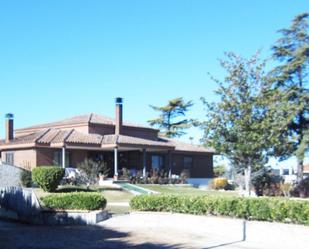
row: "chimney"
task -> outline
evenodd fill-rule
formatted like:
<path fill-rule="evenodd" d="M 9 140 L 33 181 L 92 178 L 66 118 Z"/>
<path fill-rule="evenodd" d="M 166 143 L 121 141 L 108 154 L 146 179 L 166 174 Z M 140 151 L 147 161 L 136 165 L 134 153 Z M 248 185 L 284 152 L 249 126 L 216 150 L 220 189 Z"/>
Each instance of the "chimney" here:
<path fill-rule="evenodd" d="M 117 97 L 115 103 L 116 101 L 116 109 L 115 126 L 115 134 L 117 135 L 121 134 L 122 130 L 122 124 L 123 118 L 122 107 L 123 99 L 119 97 Z"/>
<path fill-rule="evenodd" d="M 13 122 L 14 124 L 13 118 L 14 120 L 14 115 L 10 113 L 7 113 L 5 116 L 6 135 L 5 138 L 6 143 L 10 142 L 10 140 L 13 140 L 14 136 L 14 126 Z"/>

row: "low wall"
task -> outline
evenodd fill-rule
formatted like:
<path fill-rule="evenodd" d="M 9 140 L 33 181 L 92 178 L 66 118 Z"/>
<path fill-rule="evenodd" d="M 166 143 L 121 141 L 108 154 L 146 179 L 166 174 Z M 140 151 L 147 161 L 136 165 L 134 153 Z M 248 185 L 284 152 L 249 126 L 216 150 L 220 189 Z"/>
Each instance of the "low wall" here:
<path fill-rule="evenodd" d="M 27 189 L 19 187 L 3 187 L 5 188 L 0 188 L 0 207 L 7 210 L 8 211 L 15 212 L 19 219 L 23 221 L 28 221 L 29 217 L 37 216 L 41 209 L 39 202 L 36 197 L 32 189 Z"/>
<path fill-rule="evenodd" d="M 108 212 L 104 210 L 99 210 L 97 211 L 87 211 L 83 212 L 73 211 L 42 211 L 39 216 L 34 217 L 31 222 L 32 224 L 36 224 L 59 225 L 94 225 L 100 222 L 109 218 L 110 216 Z"/>
<path fill-rule="evenodd" d="M 15 186 L 21 186 L 20 179 L 20 175 L 22 171 L 24 171 L 23 169 L 18 167 L 1 163 L 0 164 L 0 187 Z"/>
<path fill-rule="evenodd" d="M 18 187 L 6 187 L 0 189 L 0 217 L 29 223 L 33 224 L 56 225 L 93 225 L 99 222 L 109 218 L 108 212 L 104 210 L 92 211 L 64 211 L 46 210 L 41 207 L 37 198 L 32 189 L 26 189 Z"/>

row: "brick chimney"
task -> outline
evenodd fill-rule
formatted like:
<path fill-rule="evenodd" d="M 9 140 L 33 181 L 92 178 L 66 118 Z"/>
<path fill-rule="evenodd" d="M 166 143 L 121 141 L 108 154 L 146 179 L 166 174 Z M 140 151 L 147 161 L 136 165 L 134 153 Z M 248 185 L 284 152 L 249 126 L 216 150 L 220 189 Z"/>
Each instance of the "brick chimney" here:
<path fill-rule="evenodd" d="M 7 113 L 5 116 L 5 125 L 6 129 L 5 133 L 6 133 L 5 139 L 6 143 L 9 143 L 11 139 L 12 141 L 14 138 L 14 115 L 10 113 Z"/>
<path fill-rule="evenodd" d="M 117 135 L 121 134 L 122 130 L 123 115 L 122 111 L 122 107 L 123 99 L 119 97 L 117 97 L 115 103 L 116 101 L 116 109 L 115 126 L 115 134 Z"/>

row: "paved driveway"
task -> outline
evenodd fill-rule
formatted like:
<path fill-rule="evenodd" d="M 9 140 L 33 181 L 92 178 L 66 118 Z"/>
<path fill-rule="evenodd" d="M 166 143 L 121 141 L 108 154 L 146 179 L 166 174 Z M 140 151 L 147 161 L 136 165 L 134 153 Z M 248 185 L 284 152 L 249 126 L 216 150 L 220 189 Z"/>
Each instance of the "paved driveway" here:
<path fill-rule="evenodd" d="M 100 223 L 96 226 L 68 226 L 64 227 L 60 226 L 35 226 L 4 222 L 0 222 L 0 249 L 37 249 L 41 248 L 54 249 L 70 249 L 133 248 L 233 248 L 243 249 L 248 248 L 280 248 L 307 249 L 309 244 L 309 227 L 294 225 L 288 225 L 275 223 L 253 222 L 246 223 L 246 232 L 247 241 L 243 243 L 244 229 L 242 220 L 188 215 L 160 213 L 132 213 L 128 215 L 117 216 Z"/>

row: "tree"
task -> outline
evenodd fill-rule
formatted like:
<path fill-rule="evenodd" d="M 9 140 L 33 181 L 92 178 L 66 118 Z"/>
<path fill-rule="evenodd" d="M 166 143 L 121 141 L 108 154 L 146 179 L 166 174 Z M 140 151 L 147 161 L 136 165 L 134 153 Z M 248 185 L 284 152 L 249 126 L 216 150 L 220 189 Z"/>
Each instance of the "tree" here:
<path fill-rule="evenodd" d="M 159 118 L 147 121 L 152 126 L 156 126 L 161 130 L 161 134 L 166 137 L 170 138 L 175 137 L 179 137 L 185 134 L 184 130 L 190 128 L 192 121 L 185 118 L 179 119 L 180 117 L 184 117 L 189 109 L 193 104 L 192 101 L 185 102 L 182 98 L 174 98 L 176 99 L 169 100 L 167 105 L 160 107 L 149 105 L 154 110 L 160 112 Z"/>
<path fill-rule="evenodd" d="M 214 169 L 214 177 L 219 177 L 223 176 L 226 172 L 226 169 L 224 165 L 215 165 L 213 171 Z"/>
<path fill-rule="evenodd" d="M 261 95 L 268 84 L 266 80 L 264 71 L 265 63 L 260 61 L 257 54 L 249 59 L 245 59 L 232 53 L 226 53 L 226 60 L 220 60 L 221 66 L 228 72 L 223 81 L 211 77 L 220 86 L 215 92 L 221 99 L 217 102 L 208 103 L 203 97 L 202 99 L 206 108 L 206 120 L 200 125 L 204 130 L 204 143 L 208 146 L 212 146 L 219 153 L 227 157 L 238 172 L 244 172 L 246 177 L 246 186 L 247 194 L 250 194 L 250 182 L 251 170 L 256 171 L 262 167 L 267 162 L 268 156 L 267 152 L 268 146 L 265 133 L 269 132 L 271 124 L 266 127 L 267 122 L 263 120 L 265 109 L 265 102 L 260 101 Z"/>
<path fill-rule="evenodd" d="M 276 111 L 286 112 L 286 108 L 293 110 L 294 116 L 281 116 L 282 121 L 280 126 L 288 128 L 282 129 L 281 136 L 281 141 L 275 149 L 275 155 L 284 158 L 295 155 L 297 159 L 297 178 L 299 182 L 303 177 L 303 164 L 305 153 L 309 146 L 308 125 L 309 106 L 308 83 L 309 51 L 309 43 L 308 24 L 306 20 L 309 15 L 308 13 L 303 13 L 294 18 L 290 27 L 286 29 L 278 30 L 283 35 L 272 48 L 273 52 L 273 58 L 280 64 L 270 73 L 274 91 L 280 94 L 281 99 L 287 100 L 288 106 L 284 105 L 276 106 Z"/>

